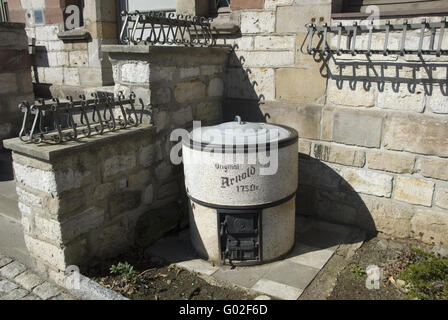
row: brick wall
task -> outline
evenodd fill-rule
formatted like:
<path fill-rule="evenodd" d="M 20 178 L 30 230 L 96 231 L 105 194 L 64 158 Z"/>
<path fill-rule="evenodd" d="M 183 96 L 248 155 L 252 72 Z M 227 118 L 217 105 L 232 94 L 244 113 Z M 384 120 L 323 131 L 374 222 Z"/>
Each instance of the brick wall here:
<path fill-rule="evenodd" d="M 447 57 L 423 56 L 424 63 L 415 55 L 397 56 L 372 56 L 373 65 L 368 74 L 365 66 L 353 66 L 353 62 L 367 62 L 366 56 L 343 56 L 329 59 L 328 64 L 306 53 L 306 45 L 302 48 L 306 35 L 305 23 L 339 23 L 330 20 L 332 0 L 265 0 L 261 9 L 257 4 L 233 12 L 240 16 L 242 37 L 220 41 L 236 47 L 228 69 L 226 79 L 226 100 L 223 113 L 228 121 L 238 113 L 248 120 L 267 121 L 293 126 L 299 133 L 299 168 L 298 214 L 346 224 L 356 225 L 368 230 L 383 232 L 394 236 L 419 238 L 426 242 L 448 242 L 448 116 L 446 88 L 437 84 L 428 87 L 403 83 L 398 87 L 390 82 L 396 75 L 397 68 L 392 64 L 405 64 L 399 70 L 399 77 L 412 79 L 415 65 L 418 78 L 428 76 L 422 64 L 435 63 L 442 64 L 433 71 L 433 78 L 446 79 Z M 375 80 L 373 69 L 378 73 L 384 72 L 389 81 L 372 81 L 369 89 L 359 77 L 368 75 Z M 418 44 L 418 36 L 409 33 L 409 43 Z M 383 36 L 379 34 L 372 45 L 381 47 Z M 399 46 L 399 35 L 391 35 L 391 44 Z M 342 69 L 342 75 L 350 77 L 342 83 L 336 80 Z M 354 21 L 341 21 L 350 26 Z M 447 48 L 448 40 L 441 48 Z M 360 38 L 359 43 L 367 43 Z M 341 67 L 341 62 L 349 65 Z M 432 17 L 434 21 L 441 17 Z"/>
<path fill-rule="evenodd" d="M 22 115 L 18 107 L 21 102 L 27 100 L 32 101 L 34 98 L 30 72 L 30 57 L 28 51 L 26 36 L 23 23 L 0 23 L 0 147 L 1 149 L 3 139 L 18 136 L 21 125 Z"/>

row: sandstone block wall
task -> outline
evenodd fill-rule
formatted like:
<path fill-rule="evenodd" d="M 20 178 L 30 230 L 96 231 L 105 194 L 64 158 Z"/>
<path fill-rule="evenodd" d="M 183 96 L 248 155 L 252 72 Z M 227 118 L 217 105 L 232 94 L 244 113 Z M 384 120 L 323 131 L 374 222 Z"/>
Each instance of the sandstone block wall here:
<path fill-rule="evenodd" d="M 26 144 L 16 139 L 7 140 L 5 146 L 13 150 L 14 170 L 26 245 L 39 272 L 60 283 L 64 281 L 64 272 L 69 265 L 77 265 L 83 270 L 98 259 L 117 255 L 131 245 L 148 246 L 167 232 L 188 223 L 186 211 L 182 209 L 185 192 L 181 166 L 175 166 L 170 159 L 171 149 L 177 141 L 170 141 L 170 134 L 173 129 L 191 127 L 193 118 L 211 124 L 220 121 L 223 92 L 223 73 L 228 54 L 228 49 L 198 49 L 197 53 L 190 48 L 155 48 L 132 46 L 109 46 L 102 49 L 110 53 L 117 90 L 128 94 L 132 90 L 143 100 L 145 107 L 142 114 L 144 124 L 136 128 L 130 128 L 61 145 L 42 145 Z M 140 113 L 141 105 L 137 102 L 136 108 Z"/>
<path fill-rule="evenodd" d="M 161 139 L 169 139 L 169 135 L 172 129 L 192 126 L 192 120 L 202 121 L 202 125 L 207 125 L 219 122 L 222 117 L 221 110 L 224 93 L 224 78 L 229 49 L 224 48 L 150 47 L 146 46 L 104 46 L 103 50 L 109 53 L 115 81 L 115 92 L 122 91 L 126 94 L 133 90 L 138 97 L 142 98 L 146 106 L 151 104 L 154 114 L 154 121 L 158 131 L 164 130 L 167 135 Z"/>
<path fill-rule="evenodd" d="M 2 140 L 19 135 L 23 115 L 18 106 L 22 101 L 27 100 L 32 101 L 34 98 L 30 71 L 30 56 L 28 51 L 26 35 L 23 24 L 19 23 L 0 23 L 0 149 L 2 146 Z"/>
<path fill-rule="evenodd" d="M 92 1 L 64 0 L 8 0 L 11 21 L 26 23 L 26 30 L 29 40 L 33 44 L 34 52 L 31 71 L 36 92 L 38 96 L 64 98 L 68 95 L 77 96 L 84 92 L 85 88 L 109 85 L 113 84 L 112 72 L 110 62 L 100 49 L 102 44 L 116 43 L 117 35 L 115 1 L 104 1 L 100 0 Z M 81 27 L 75 30 L 88 32 L 87 39 L 76 38 L 63 40 L 57 35 L 66 31 L 66 20 L 71 16 L 71 11 L 66 12 L 66 7 L 70 5 L 79 5 L 84 2 L 84 7 L 80 6 Z"/>
<path fill-rule="evenodd" d="M 81 148 L 76 142 L 55 155 L 56 147 L 38 147 L 31 145 L 22 150 L 13 153 L 13 162 L 26 245 L 39 271 L 54 280 L 62 281 L 65 269 L 70 265 L 85 267 L 95 259 L 114 255 L 134 243 L 135 227 L 139 217 L 153 207 L 177 198 L 179 189 L 171 167 L 167 167 L 165 151 L 155 139 L 155 128 L 150 125 L 135 129 L 130 129 L 93 138 Z M 76 147 L 76 152 L 69 150 Z M 31 153 L 36 158 L 30 158 Z"/>
<path fill-rule="evenodd" d="M 293 127 L 299 131 L 299 171 L 298 214 L 345 224 L 356 225 L 368 230 L 382 232 L 399 237 L 414 237 L 427 242 L 448 243 L 448 214 L 446 200 L 448 157 L 448 98 L 446 88 L 447 57 L 424 56 L 420 59 L 417 55 L 393 56 L 374 55 L 368 59 L 364 55 L 332 57 L 311 56 L 306 53 L 306 23 L 339 23 L 352 25 L 354 20 L 331 21 L 331 0 L 265 0 L 263 5 L 246 6 L 237 11 L 241 17 L 241 38 L 220 41 L 234 46 L 235 50 L 226 74 L 226 99 L 223 110 L 225 120 L 232 120 L 236 113 L 248 120 L 275 122 Z M 418 32 L 409 32 L 406 43 L 412 48 L 418 47 Z M 384 34 L 376 34 L 371 47 L 383 48 Z M 400 45 L 400 34 L 391 34 L 390 41 L 393 50 Z M 362 48 L 367 46 L 367 35 L 356 40 Z M 420 22 L 423 17 L 414 17 L 409 22 Z M 424 38 L 424 45 L 429 45 L 429 32 Z M 427 17 L 429 21 L 440 21 L 440 17 Z M 446 38 L 441 48 L 448 48 L 448 42 Z M 402 23 L 403 19 L 395 19 L 390 23 Z M 335 45 L 335 39 L 329 38 L 329 45 Z"/>

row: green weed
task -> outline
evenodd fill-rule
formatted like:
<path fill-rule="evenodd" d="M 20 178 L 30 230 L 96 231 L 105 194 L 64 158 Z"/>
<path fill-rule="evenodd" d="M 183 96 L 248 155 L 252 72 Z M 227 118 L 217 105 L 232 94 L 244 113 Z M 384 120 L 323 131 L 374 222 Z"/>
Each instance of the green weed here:
<path fill-rule="evenodd" d="M 448 299 L 448 259 L 441 258 L 437 257 L 433 254 L 417 249 L 413 249 L 415 256 L 415 262 L 407 267 L 400 275 L 399 278 L 405 281 L 409 284 L 409 297 L 428 300 L 444 300 Z"/>

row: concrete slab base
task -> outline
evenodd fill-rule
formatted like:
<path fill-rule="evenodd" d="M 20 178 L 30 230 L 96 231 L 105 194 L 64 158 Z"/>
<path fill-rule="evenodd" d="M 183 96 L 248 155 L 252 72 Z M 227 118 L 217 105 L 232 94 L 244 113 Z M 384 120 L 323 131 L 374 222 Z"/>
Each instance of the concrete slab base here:
<path fill-rule="evenodd" d="M 351 243 L 351 234 L 358 231 L 346 227 L 314 221 L 309 219 L 298 217 L 296 221 L 296 242 L 294 248 L 284 259 L 263 265 L 242 267 L 216 266 L 209 262 L 201 259 L 195 254 L 189 239 L 189 230 L 185 230 L 177 235 L 165 238 L 161 240 L 147 250 L 148 254 L 163 259 L 180 267 L 228 285 L 233 285 L 279 299 L 292 300 L 299 299 L 306 289 L 333 255 L 340 245 Z"/>

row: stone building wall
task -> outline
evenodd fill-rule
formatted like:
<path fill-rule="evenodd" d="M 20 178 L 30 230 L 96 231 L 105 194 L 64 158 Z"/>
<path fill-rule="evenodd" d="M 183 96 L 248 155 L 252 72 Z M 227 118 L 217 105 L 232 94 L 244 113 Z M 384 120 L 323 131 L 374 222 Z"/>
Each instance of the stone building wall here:
<path fill-rule="evenodd" d="M 331 20 L 331 0 L 267 0 L 239 2 L 232 13 L 240 19 L 241 37 L 220 41 L 236 47 L 226 77 L 226 101 L 223 111 L 225 119 L 230 120 L 237 114 L 248 120 L 267 121 L 288 125 L 297 129 L 300 137 L 299 146 L 300 157 L 299 164 L 298 214 L 345 224 L 356 225 L 368 230 L 379 231 L 398 237 L 413 237 L 428 242 L 448 242 L 448 99 L 445 85 L 436 84 L 431 78 L 446 79 L 447 57 L 423 56 L 422 61 L 417 55 L 393 56 L 371 56 L 369 74 L 365 66 L 354 63 L 368 61 L 364 55 L 319 58 L 306 54 L 306 23 L 339 23 Z M 418 34 L 409 32 L 407 44 L 416 47 L 418 43 Z M 374 37 L 373 45 L 382 48 L 384 33 Z M 401 36 L 391 34 L 390 42 L 397 47 Z M 373 80 L 369 89 L 360 78 L 367 75 Z M 429 77 L 427 71 L 430 63 L 440 64 Z M 399 86 L 391 83 L 395 78 L 405 78 Z M 415 84 L 419 79 L 426 78 L 429 85 Z M 378 81 L 375 72 L 381 76 L 381 71 L 388 80 Z M 337 82 L 340 71 L 348 80 Z M 440 21 L 440 17 L 427 17 L 429 21 Z M 352 25 L 353 20 L 342 20 L 343 24 Z M 367 40 L 359 38 L 358 42 L 366 46 Z M 391 23 L 402 23 L 403 19 L 394 19 Z M 420 22 L 422 17 L 416 17 L 409 20 Z M 442 48 L 448 48 L 446 36 Z M 428 44 L 429 32 L 423 43 Z M 340 62 L 347 64 L 341 68 Z"/>
<path fill-rule="evenodd" d="M 2 140 L 19 135 L 23 113 L 17 107 L 23 100 L 34 100 L 33 90 L 30 72 L 30 56 L 28 51 L 26 35 L 23 24 L 19 23 L 0 23 L 0 149 L 2 146 Z"/>
<path fill-rule="evenodd" d="M 60 283 L 64 278 L 64 272 L 69 265 L 84 267 L 95 259 L 117 254 L 133 242 L 134 230 L 137 218 L 159 199 L 165 199 L 176 192 L 175 188 L 166 189 L 161 186 L 165 171 L 156 175 L 155 168 L 161 164 L 163 155 L 155 143 L 153 126 L 92 138 L 91 142 L 80 148 L 73 143 L 71 147 L 76 148 L 76 153 L 69 148 L 55 148 L 28 146 L 26 150 L 13 152 L 13 163 L 26 246 L 35 266 L 39 272 Z M 64 151 L 54 156 L 58 149 Z M 34 158 L 30 157 L 34 152 Z"/>
<path fill-rule="evenodd" d="M 11 21 L 26 23 L 26 29 L 29 40 L 33 47 L 34 52 L 31 71 L 37 95 L 43 97 L 57 97 L 64 98 L 68 95 L 76 96 L 84 92 L 84 88 L 112 85 L 113 81 L 111 67 L 107 58 L 100 50 L 101 45 L 105 43 L 116 43 L 117 35 L 115 1 L 105 1 L 101 0 L 91 1 L 65 0 L 8 0 Z M 79 13 L 84 25 L 68 32 L 65 21 L 70 18 L 71 12 L 65 12 L 67 6 L 82 3 L 86 4 Z"/>
<path fill-rule="evenodd" d="M 138 102 L 135 107 L 141 113 L 144 124 L 132 129 L 128 129 L 58 145 L 37 145 L 23 143 L 16 138 L 5 141 L 5 146 L 13 150 L 14 171 L 26 245 L 39 272 L 60 283 L 64 281 L 64 272 L 69 265 L 78 265 L 82 271 L 97 259 L 115 256 L 133 244 L 148 246 L 167 232 L 188 223 L 184 198 L 185 194 L 182 168 L 173 164 L 170 158 L 171 149 L 177 141 L 169 141 L 172 129 L 191 127 L 193 118 L 210 124 L 220 121 L 223 92 L 222 80 L 229 49 L 156 48 L 133 46 L 111 46 L 102 47 L 111 56 L 117 92 L 122 91 L 127 94 L 132 90 L 145 103 L 144 111 Z M 154 125 L 148 124 L 153 119 Z"/>
<path fill-rule="evenodd" d="M 224 86 L 225 71 L 229 52 L 229 48 L 210 48 L 164 47 L 108 45 L 103 47 L 103 51 L 108 52 L 112 64 L 115 83 L 115 93 L 121 91 L 126 94 L 133 90 L 138 97 L 142 98 L 147 107 L 151 103 L 154 113 L 154 121 L 159 130 L 166 129 L 171 130 L 184 127 L 187 122 L 191 126 L 193 120 L 202 121 L 202 124 L 218 123 L 222 117 L 221 111 Z M 181 114 L 169 116 L 170 110 L 181 110 Z"/>

